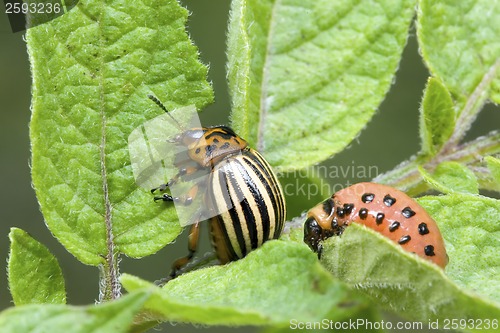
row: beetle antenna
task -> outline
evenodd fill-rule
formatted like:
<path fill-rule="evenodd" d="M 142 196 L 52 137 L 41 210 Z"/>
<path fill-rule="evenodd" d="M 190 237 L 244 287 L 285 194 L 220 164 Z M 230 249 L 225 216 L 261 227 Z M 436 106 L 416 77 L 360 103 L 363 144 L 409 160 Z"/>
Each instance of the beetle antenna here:
<path fill-rule="evenodd" d="M 161 102 L 156 96 L 149 94 L 148 93 L 147 97 L 160 107 L 163 111 L 169 115 L 170 117 L 176 124 L 179 128 L 179 129 L 183 130 L 183 128 L 179 122 L 175 119 Z"/>

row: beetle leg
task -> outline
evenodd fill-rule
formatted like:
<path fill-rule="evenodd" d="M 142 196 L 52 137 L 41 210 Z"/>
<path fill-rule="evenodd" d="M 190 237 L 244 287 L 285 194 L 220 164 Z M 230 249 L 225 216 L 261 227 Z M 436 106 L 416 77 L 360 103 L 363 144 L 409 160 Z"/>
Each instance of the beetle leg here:
<path fill-rule="evenodd" d="M 317 254 L 319 260 L 320 258 L 321 260 L 322 250 L 323 252 L 323 247 L 321 243 L 318 246 Z"/>
<path fill-rule="evenodd" d="M 166 193 L 165 193 L 160 196 L 155 196 L 154 199 L 155 202 L 159 200 L 168 201 L 174 201 L 174 198 L 170 195 Z"/>
<path fill-rule="evenodd" d="M 164 192 L 165 191 L 171 186 L 176 183 L 180 176 L 181 175 L 177 174 L 167 183 L 159 185 L 159 186 L 154 188 L 150 190 L 153 195 L 156 191 Z"/>
<path fill-rule="evenodd" d="M 192 166 L 188 166 L 190 167 L 185 167 L 180 169 L 178 173 L 171 179 L 166 183 L 158 186 L 150 190 L 153 195 L 156 191 L 163 192 L 167 190 L 167 189 L 178 182 L 181 177 L 192 175 L 198 171 L 198 167 Z M 166 201 L 176 201 L 180 199 L 165 193 L 160 196 L 154 198 L 155 201 L 161 200 Z M 195 195 L 188 195 L 187 198 L 191 197 L 192 199 Z M 196 195 L 196 189 L 194 193 Z"/>
<path fill-rule="evenodd" d="M 197 250 L 199 237 L 199 223 L 196 223 L 191 226 L 189 233 L 188 240 L 188 250 L 189 252 L 187 256 L 179 258 L 173 264 L 171 273 L 169 277 L 174 278 L 179 275 L 181 269 L 189 263 L 192 259 Z"/>
<path fill-rule="evenodd" d="M 168 201 L 172 201 L 176 203 L 177 204 L 178 203 L 184 206 L 189 206 L 193 201 L 196 197 L 199 191 L 200 187 L 204 185 L 200 182 L 192 186 L 187 193 L 187 194 L 180 197 L 174 197 L 170 194 L 164 193 L 160 196 L 156 196 L 154 197 L 154 201 L 160 201 L 158 200 Z"/>

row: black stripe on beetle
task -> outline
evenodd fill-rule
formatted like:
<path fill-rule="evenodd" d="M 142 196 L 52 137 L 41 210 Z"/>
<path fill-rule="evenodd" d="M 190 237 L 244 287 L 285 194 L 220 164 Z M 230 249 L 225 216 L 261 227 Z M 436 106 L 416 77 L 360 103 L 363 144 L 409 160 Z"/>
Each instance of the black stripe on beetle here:
<path fill-rule="evenodd" d="M 243 180 L 243 184 L 239 184 L 240 188 L 246 187 L 252 195 L 250 197 L 246 196 L 242 192 L 243 198 L 240 204 L 241 204 L 246 222 L 248 234 L 251 241 L 251 248 L 254 249 L 260 245 L 259 236 L 257 225 L 260 221 L 268 221 L 267 208 L 264 200 L 260 200 L 262 196 L 254 180 L 249 182 L 248 179 L 253 179 L 249 173 L 247 168 L 239 163 L 234 165 L 239 169 L 239 174 L 244 175 Z M 247 201 L 251 198 L 255 199 L 253 200 L 258 209 L 258 216 L 256 216 L 249 201 Z M 248 163 L 245 159 L 244 161 Z"/>
<path fill-rule="evenodd" d="M 248 165 L 252 168 L 260 181 L 260 184 L 265 187 L 274 212 L 274 233 L 272 238 L 274 239 L 278 238 L 281 233 L 283 226 L 285 206 L 284 205 L 284 199 L 277 180 L 272 171 L 267 163 L 259 153 L 253 150 L 249 152 L 244 152 L 247 158 L 245 160 Z M 265 238 L 266 240 L 270 238 Z"/>
<path fill-rule="evenodd" d="M 227 169 L 225 174 L 226 178 L 225 180 L 227 184 L 230 184 L 231 188 L 235 191 L 235 195 L 230 195 L 231 203 L 233 206 L 230 212 L 230 214 L 232 210 L 231 218 L 231 222 L 236 233 L 237 238 L 239 246 L 242 256 L 246 256 L 246 255 L 250 249 L 246 246 L 245 236 L 248 236 L 250 232 L 249 227 L 245 221 L 241 221 L 238 212 L 239 211 L 243 213 L 243 217 L 247 220 L 252 213 L 248 206 L 248 201 L 243 200 L 245 199 L 244 195 L 241 191 L 240 185 L 237 182 L 236 175 L 233 169 Z M 230 189 L 228 188 L 228 193 L 231 193 Z"/>
<path fill-rule="evenodd" d="M 220 232 L 225 244 L 227 244 L 227 246 L 226 247 L 229 253 L 229 257 L 232 258 L 239 258 L 239 254 L 236 253 L 235 250 L 232 245 L 228 231 L 226 228 L 226 225 L 221 215 L 219 215 L 214 217 L 214 219 L 220 228 Z M 218 245 L 214 243 L 214 247 Z"/>
<path fill-rule="evenodd" d="M 251 245 L 251 249 L 256 249 L 259 245 L 259 241 L 258 237 L 259 235 L 257 229 L 256 221 L 258 221 L 252 210 L 247 198 L 244 198 L 240 203 L 245 219 L 246 225 L 246 231 L 250 240 Z"/>
<path fill-rule="evenodd" d="M 269 165 L 258 152 L 254 151 L 252 152 L 258 161 L 259 168 L 261 169 L 261 173 L 265 175 L 264 181 L 269 184 L 269 190 L 273 195 L 272 197 L 273 207 L 276 216 L 275 223 L 279 223 L 275 227 L 275 233 L 273 238 L 277 238 L 280 236 L 283 226 L 285 218 L 285 208 L 284 197 L 277 179 L 271 169 Z"/>
<path fill-rule="evenodd" d="M 257 167 L 254 163 L 255 161 L 251 159 L 244 159 L 244 161 L 248 167 L 255 172 L 255 175 L 257 175 L 260 182 L 258 185 L 255 177 L 252 177 L 244 166 L 242 166 L 240 172 L 245 172 L 247 179 L 252 179 L 251 183 L 245 180 L 245 184 L 252 194 L 255 203 L 259 210 L 259 219 L 262 224 L 263 238 L 262 236 L 263 241 L 269 240 L 270 227 L 270 223 L 269 208 L 268 208 L 264 198 L 264 194 L 260 192 L 259 188 L 264 187 L 266 190 L 266 192 L 270 199 L 272 207 L 275 213 L 277 210 L 276 203 L 274 199 L 274 194 L 272 190 L 269 185 L 268 181 L 262 176 L 262 172 Z M 259 221 L 253 221 L 253 225 L 259 223 Z"/>
<path fill-rule="evenodd" d="M 241 223 L 235 223 L 235 221 L 239 221 L 238 213 L 236 209 L 236 204 L 239 205 L 239 202 L 235 203 L 232 196 L 229 195 L 230 191 L 230 185 L 234 180 L 234 173 L 227 170 L 224 172 L 223 170 L 219 170 L 219 182 L 220 186 L 224 189 L 223 194 L 224 201 L 226 202 L 227 207 L 231 207 L 228 211 L 230 217 L 230 221 L 228 221 L 221 219 L 225 231 L 224 234 L 228 235 L 228 229 L 233 229 L 236 239 L 231 238 L 233 237 L 228 236 L 229 241 L 228 245 L 240 258 L 245 256 L 247 252 L 242 228 Z M 228 222 L 232 223 L 229 226 Z M 240 198 L 234 198 L 238 200 Z"/>
<path fill-rule="evenodd" d="M 413 217 L 416 213 L 409 207 L 405 207 L 402 211 L 403 216 L 407 218 L 409 218 Z"/>
<path fill-rule="evenodd" d="M 235 138 L 236 135 L 233 130 L 226 126 L 221 126 L 218 128 L 213 128 L 211 132 L 205 135 L 205 140 L 209 140 L 213 137 L 218 137 L 223 139 L 221 140 L 227 140 L 233 138 Z"/>

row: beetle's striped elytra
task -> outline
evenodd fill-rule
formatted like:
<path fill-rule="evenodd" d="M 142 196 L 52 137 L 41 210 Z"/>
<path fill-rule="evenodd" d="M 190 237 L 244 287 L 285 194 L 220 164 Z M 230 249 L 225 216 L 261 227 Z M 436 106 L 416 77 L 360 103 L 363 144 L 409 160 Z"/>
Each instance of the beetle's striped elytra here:
<path fill-rule="evenodd" d="M 267 240 L 279 238 L 283 229 L 285 217 L 285 205 L 281 188 L 269 165 L 259 153 L 252 149 L 244 149 L 242 153 L 232 156 L 228 156 L 217 165 L 217 172 L 212 173 L 209 181 L 211 189 L 207 194 L 207 206 L 215 207 L 217 211 L 227 211 L 211 218 L 210 222 L 213 245 L 220 261 L 224 263 L 242 258 L 251 251 L 259 247 Z M 228 211 L 226 207 L 232 207 Z"/>

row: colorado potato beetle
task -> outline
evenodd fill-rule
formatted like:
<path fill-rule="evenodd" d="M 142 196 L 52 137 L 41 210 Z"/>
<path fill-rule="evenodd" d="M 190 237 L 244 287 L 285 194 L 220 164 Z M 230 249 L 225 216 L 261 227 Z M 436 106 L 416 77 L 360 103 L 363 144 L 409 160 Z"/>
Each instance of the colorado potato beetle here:
<path fill-rule="evenodd" d="M 415 253 L 425 259 L 429 260 L 442 268 L 446 266 L 448 260 L 443 239 L 436 223 L 421 205 L 403 192 L 385 185 L 370 183 L 358 183 L 337 192 L 323 202 L 311 209 L 308 213 L 304 228 L 304 241 L 316 252 L 321 253 L 321 241 L 335 235 L 341 235 L 345 228 L 353 222 L 362 224 L 378 232 L 399 244 L 407 251 Z"/>
<path fill-rule="evenodd" d="M 197 182 L 183 197 L 175 197 L 167 193 L 154 197 L 155 201 L 160 200 L 178 203 L 189 206 L 197 195 L 202 195 L 204 212 L 198 212 L 202 216 L 194 217 L 196 221 L 204 220 L 203 216 L 208 216 L 211 242 L 219 261 L 223 264 L 240 259 L 269 240 L 279 238 L 283 230 L 286 213 L 283 191 L 277 178 L 268 162 L 255 150 L 249 147 L 248 143 L 227 126 L 194 128 L 185 130 L 174 139 L 174 144 L 180 146 L 187 152 L 187 156 L 175 165 L 178 169 L 178 173 L 166 183 L 151 190 L 152 193 L 165 191 L 181 179 L 192 175 L 201 170 L 209 172 L 204 183 Z M 187 263 L 191 261 L 197 249 L 199 237 L 199 222 L 191 224 L 188 241 L 188 255 L 177 259 L 172 266 L 171 278 L 175 277 Z M 167 109 L 153 96 L 148 96 L 167 113 Z"/>

